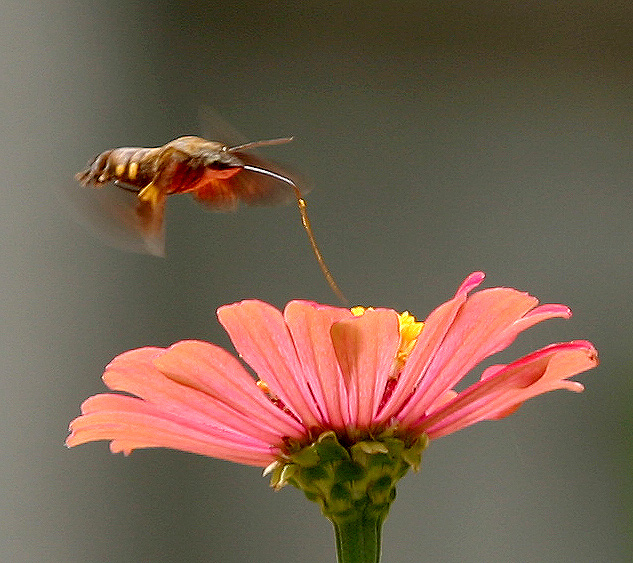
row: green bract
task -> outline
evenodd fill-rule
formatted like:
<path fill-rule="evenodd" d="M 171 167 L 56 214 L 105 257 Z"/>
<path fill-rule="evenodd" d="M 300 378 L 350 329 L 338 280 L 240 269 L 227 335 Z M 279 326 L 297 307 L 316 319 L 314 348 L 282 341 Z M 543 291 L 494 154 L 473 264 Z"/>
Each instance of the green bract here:
<path fill-rule="evenodd" d="M 359 441 L 347 447 L 341 444 L 334 431 L 325 431 L 313 443 L 287 455 L 286 459 L 275 462 L 267 471 L 271 476 L 271 486 L 277 490 L 289 483 L 302 490 L 308 499 L 319 504 L 324 515 L 333 522 L 336 534 L 338 559 L 340 563 L 366 563 L 379 561 L 381 528 L 396 494 L 396 483 L 412 468 L 417 472 L 421 463 L 422 453 L 428 444 L 428 439 L 425 434 L 412 441 L 397 437 L 387 432 L 375 438 Z"/>

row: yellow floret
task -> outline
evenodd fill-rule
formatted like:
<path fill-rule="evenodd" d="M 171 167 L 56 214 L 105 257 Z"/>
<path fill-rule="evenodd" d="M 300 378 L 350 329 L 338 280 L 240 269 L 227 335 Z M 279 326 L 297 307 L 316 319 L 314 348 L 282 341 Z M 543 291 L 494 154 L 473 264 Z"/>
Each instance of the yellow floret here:
<path fill-rule="evenodd" d="M 415 317 L 407 311 L 405 311 L 398 316 L 399 321 L 400 343 L 396 358 L 398 370 L 403 366 L 414 347 L 421 332 L 424 326 L 424 323 L 420 321 L 416 321 Z"/>

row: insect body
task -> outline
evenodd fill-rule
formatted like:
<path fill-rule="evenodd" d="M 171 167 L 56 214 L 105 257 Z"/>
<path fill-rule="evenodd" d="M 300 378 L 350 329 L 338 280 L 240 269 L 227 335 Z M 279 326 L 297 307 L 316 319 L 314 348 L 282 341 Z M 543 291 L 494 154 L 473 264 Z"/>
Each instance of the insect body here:
<path fill-rule="evenodd" d="M 111 181 L 138 189 L 140 201 L 156 202 L 171 194 L 191 192 L 200 200 L 214 208 L 228 210 L 234 209 L 240 200 L 250 204 L 272 204 L 292 196 L 287 186 L 279 186 L 279 177 L 272 182 L 263 176 L 255 177 L 251 176 L 227 181 L 242 171 L 258 172 L 252 169 L 260 167 L 284 176 L 279 166 L 271 162 L 264 161 L 243 151 L 259 146 L 289 142 L 291 138 L 262 141 L 236 147 L 229 147 L 221 143 L 192 136 L 186 136 L 175 139 L 164 146 L 153 148 L 126 147 L 109 150 L 100 154 L 86 170 L 76 175 L 76 179 L 85 186 L 92 184 L 98 187 Z"/>
<path fill-rule="evenodd" d="M 175 139 L 163 146 L 154 148 L 126 147 L 109 150 L 100 154 L 87 169 L 77 174 L 76 179 L 84 186 L 93 185 L 98 188 L 112 181 L 121 188 L 137 193 L 136 213 L 138 221 L 136 226 L 147 240 L 161 241 L 163 230 L 164 207 L 167 196 L 182 193 L 192 193 L 197 200 L 216 210 L 234 210 L 240 201 L 250 205 L 270 205 L 289 200 L 294 196 L 288 185 L 296 185 L 290 178 L 290 174 L 274 163 L 263 160 L 245 151 L 259 146 L 289 142 L 290 138 L 262 141 L 234 147 L 192 136 L 186 136 Z M 149 244 L 150 251 L 157 244 Z"/>
<path fill-rule="evenodd" d="M 292 175 L 275 163 L 261 159 L 247 151 L 260 146 L 288 143 L 293 138 L 283 138 L 256 142 L 230 147 L 222 143 L 193 136 L 182 136 L 160 147 L 151 148 L 125 147 L 108 150 L 97 156 L 87 169 L 77 174 L 76 178 L 82 185 L 99 187 L 112 182 L 120 188 L 136 193 L 136 204 L 131 220 L 128 213 L 124 221 L 140 232 L 145 242 L 145 248 L 153 254 L 162 255 L 164 248 L 164 211 L 167 197 L 173 194 L 190 193 L 200 202 L 215 210 L 229 211 L 235 209 L 241 201 L 249 205 L 270 205 L 296 198 L 303 224 L 318 262 L 329 284 L 342 301 L 347 302 L 329 272 L 313 236 L 302 193 Z"/>

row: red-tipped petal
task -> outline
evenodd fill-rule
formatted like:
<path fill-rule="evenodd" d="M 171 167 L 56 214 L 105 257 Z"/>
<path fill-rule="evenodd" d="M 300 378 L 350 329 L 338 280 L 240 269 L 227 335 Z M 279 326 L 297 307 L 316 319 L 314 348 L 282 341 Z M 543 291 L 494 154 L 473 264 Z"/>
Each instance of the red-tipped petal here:
<path fill-rule="evenodd" d="M 506 366 L 496 366 L 485 378 L 458 394 L 456 398 L 420 419 L 415 425 L 418 430 L 425 432 L 433 439 L 452 433 L 482 420 L 500 418 L 515 411 L 522 403 L 528 399 L 555 389 L 566 389 L 574 391 L 582 391 L 582 385 L 567 379 L 573 376 L 596 366 L 598 362 L 596 349 L 587 341 L 575 341 L 546 347 Z"/>
<path fill-rule="evenodd" d="M 568 316 L 569 311 L 566 307 L 555 305 L 537 306 L 537 299 L 525 293 L 509 288 L 498 288 L 486 289 L 474 294 L 466 300 L 455 317 L 442 343 L 428 363 L 419 386 L 397 417 L 405 424 L 413 423 L 447 390 L 452 388 L 459 381 L 476 365 L 489 356 L 505 348 L 514 340 L 518 333 L 536 323 L 549 318 Z"/>
<path fill-rule="evenodd" d="M 402 409 L 403 404 L 408 400 L 414 390 L 418 385 L 430 362 L 441 345 L 459 310 L 465 301 L 469 292 L 480 284 L 486 276 L 481 272 L 475 272 L 466 278 L 452 299 L 436 308 L 425 321 L 423 329 L 413 350 L 410 355 L 391 395 L 378 416 L 378 421 L 387 421 Z"/>

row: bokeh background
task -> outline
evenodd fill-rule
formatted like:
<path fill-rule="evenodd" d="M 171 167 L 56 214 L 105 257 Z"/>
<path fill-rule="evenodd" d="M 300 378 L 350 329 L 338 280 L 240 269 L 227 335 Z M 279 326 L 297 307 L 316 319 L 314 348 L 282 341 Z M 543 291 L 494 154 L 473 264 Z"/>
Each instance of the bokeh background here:
<path fill-rule="evenodd" d="M 170 200 L 166 259 L 129 253 L 108 247 L 73 220 L 61 196 L 77 171 L 98 152 L 119 145 L 159 145 L 179 135 L 200 132 L 199 108 L 209 105 L 252 140 L 294 134 L 297 142 L 266 151 L 313 179 L 309 206 L 317 240 L 338 281 L 353 303 L 408 309 L 420 318 L 451 295 L 469 272 L 484 269 L 488 285 L 507 285 L 531 292 L 545 302 L 564 302 L 576 312 L 570 321 L 553 320 L 526 333 L 496 361 L 507 361 L 556 340 L 591 339 L 601 352 L 601 367 L 579 377 L 588 387 L 582 395 L 559 392 L 532 401 L 504 422 L 485 423 L 431 444 L 420 473 L 405 477 L 385 529 L 384 562 L 562 562 L 629 561 L 631 556 L 633 375 L 631 281 L 633 274 L 633 6 L 629 1 L 493 2 L 316 2 L 6 1 L 0 6 L 0 286 L 1 342 L 0 560 L 20 562 L 334 562 L 333 533 L 327 520 L 297 490 L 270 491 L 259 470 L 172 451 L 139 451 L 127 458 L 110 455 L 104 442 L 67 451 L 62 442 L 82 400 L 104 388 L 98 377 L 113 355 L 141 345 L 167 345 L 183 338 L 200 338 L 231 346 L 213 315 L 219 305 L 254 296 L 281 306 L 293 297 L 337 303 L 318 271 L 294 207 L 244 209 L 232 215 L 208 214 L 185 197 Z"/>

